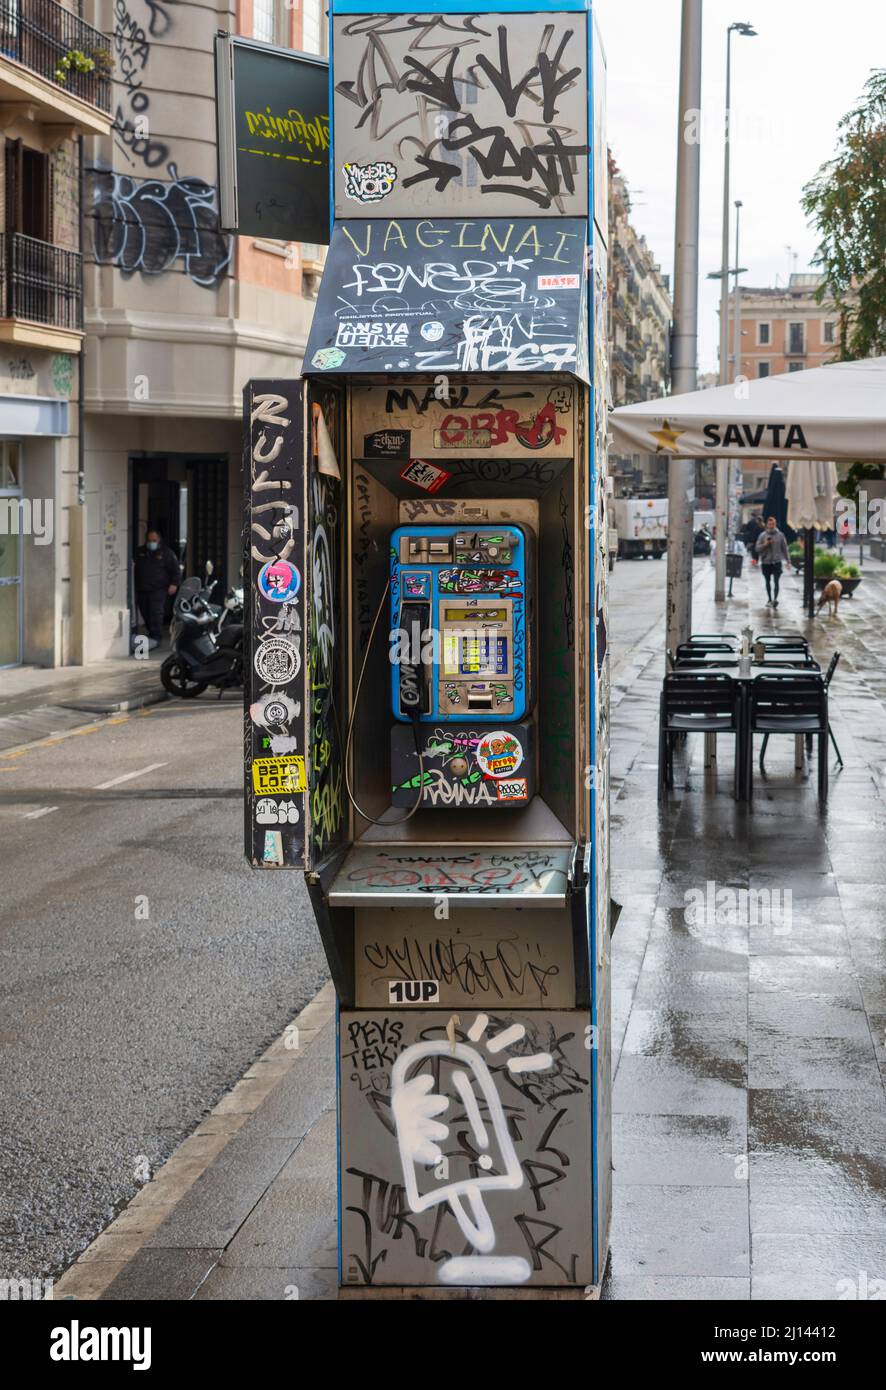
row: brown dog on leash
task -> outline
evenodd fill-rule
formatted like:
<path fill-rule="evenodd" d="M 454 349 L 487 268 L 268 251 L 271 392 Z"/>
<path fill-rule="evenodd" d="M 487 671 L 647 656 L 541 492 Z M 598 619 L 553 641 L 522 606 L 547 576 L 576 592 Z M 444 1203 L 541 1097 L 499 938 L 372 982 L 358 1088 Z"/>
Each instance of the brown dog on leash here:
<path fill-rule="evenodd" d="M 842 593 L 842 585 L 838 579 L 833 578 L 823 587 L 818 603 L 819 613 L 827 602 L 830 617 L 837 616 L 839 603 Z"/>

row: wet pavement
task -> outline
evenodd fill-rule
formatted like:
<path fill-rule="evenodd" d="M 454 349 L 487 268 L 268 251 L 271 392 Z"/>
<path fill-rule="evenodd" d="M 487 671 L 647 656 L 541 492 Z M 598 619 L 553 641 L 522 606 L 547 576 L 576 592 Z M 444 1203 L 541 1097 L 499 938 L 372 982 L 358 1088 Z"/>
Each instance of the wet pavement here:
<path fill-rule="evenodd" d="M 677 757 L 674 788 L 664 808 L 656 803 L 658 700 L 663 669 L 663 623 L 637 621 L 636 602 L 663 613 L 664 566 L 617 566 L 613 581 L 612 853 L 614 895 L 624 906 L 613 940 L 614 1206 L 605 1300 L 838 1300 L 878 1297 L 878 1281 L 886 1279 L 886 1111 L 882 1079 L 886 1025 L 886 836 L 886 566 L 865 566 L 865 582 L 835 621 L 802 619 L 798 582 L 785 580 L 778 618 L 765 608 L 759 574 L 736 584 L 735 598 L 715 611 L 711 567 L 696 566 L 694 629 L 806 629 L 823 665 L 836 645 L 844 655 L 831 687 L 831 718 L 846 766 L 833 774 L 826 811 L 817 806 L 814 769 L 795 771 L 793 739 L 772 739 L 751 810 L 731 797 L 732 749 L 721 739 L 718 770 L 706 774 L 698 738 Z M 58 1297 L 240 1299 L 335 1298 L 334 1023 L 317 1018 L 316 1037 L 256 1110 L 228 1096 L 172 1161 L 180 1168 L 150 1185 L 62 1282 Z M 232 1120 L 237 1130 L 221 1152 L 173 1203 L 170 1193 L 191 1160 L 186 1146 L 211 1143 Z M 686 894 L 704 896 L 713 890 L 769 892 L 751 912 L 737 896 L 725 921 L 701 909 L 688 919 Z M 279 1041 L 246 1077 L 280 1064 Z M 630 606 L 633 620 L 619 627 L 619 615 Z"/>
<path fill-rule="evenodd" d="M 863 585 L 834 620 L 802 617 L 800 580 L 785 578 L 778 614 L 767 608 L 758 571 L 737 582 L 733 600 L 714 606 L 712 570 L 697 569 L 693 622 L 695 631 L 803 630 L 823 667 L 836 646 L 843 654 L 830 690 L 830 718 L 846 765 L 839 772 L 831 749 L 830 799 L 822 812 L 816 798 L 815 764 L 795 772 L 793 738 L 772 739 L 762 780 L 756 763 L 753 810 L 732 801 L 732 743 L 721 737 L 717 770 L 705 772 L 702 739 L 691 739 L 677 758 L 674 789 L 661 811 L 657 803 L 657 708 L 663 670 L 660 628 L 629 657 L 615 676 L 613 694 L 613 892 L 624 907 L 613 941 L 614 1091 L 614 1210 L 611 1267 L 602 1296 L 612 1299 L 829 1299 L 867 1297 L 873 1281 L 886 1277 L 886 1112 L 883 1087 L 886 1023 L 886 631 L 886 567 L 868 564 Z M 711 892 L 734 889 L 717 914 Z M 738 889 L 755 893 L 743 905 Z"/>

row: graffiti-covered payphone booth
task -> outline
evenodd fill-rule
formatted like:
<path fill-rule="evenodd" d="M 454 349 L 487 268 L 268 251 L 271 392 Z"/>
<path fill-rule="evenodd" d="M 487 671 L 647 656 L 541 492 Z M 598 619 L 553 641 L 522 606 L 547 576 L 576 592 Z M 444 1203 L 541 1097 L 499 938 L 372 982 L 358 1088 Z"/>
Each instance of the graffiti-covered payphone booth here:
<path fill-rule="evenodd" d="M 606 205 L 602 62 L 588 2 L 499 5 L 488 15 L 445 3 L 415 16 L 405 5 L 374 14 L 359 0 L 331 4 L 333 230 L 300 380 L 252 381 L 246 393 L 250 582 L 247 716 L 246 841 L 255 868 L 303 870 L 338 996 L 339 1216 L 340 1288 L 365 1296 L 486 1289 L 581 1295 L 603 1277 L 610 1205 L 606 615 L 604 506 Z"/>

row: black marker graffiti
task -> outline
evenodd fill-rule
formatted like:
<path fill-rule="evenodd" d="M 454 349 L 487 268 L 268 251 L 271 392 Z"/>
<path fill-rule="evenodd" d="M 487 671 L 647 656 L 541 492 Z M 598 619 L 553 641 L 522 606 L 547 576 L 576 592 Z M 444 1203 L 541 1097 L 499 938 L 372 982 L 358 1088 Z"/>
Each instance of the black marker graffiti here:
<path fill-rule="evenodd" d="M 450 194 L 455 187 L 482 195 L 509 196 L 547 210 L 565 211 L 571 197 L 584 189 L 587 176 L 585 35 L 582 24 L 569 16 L 513 16 L 508 24 L 485 29 L 475 16 L 383 15 L 340 21 L 336 37 L 339 72 L 354 73 L 337 81 L 337 118 L 347 143 L 364 141 L 368 158 L 378 147 L 399 166 L 403 189 L 431 187 L 436 194 Z"/>

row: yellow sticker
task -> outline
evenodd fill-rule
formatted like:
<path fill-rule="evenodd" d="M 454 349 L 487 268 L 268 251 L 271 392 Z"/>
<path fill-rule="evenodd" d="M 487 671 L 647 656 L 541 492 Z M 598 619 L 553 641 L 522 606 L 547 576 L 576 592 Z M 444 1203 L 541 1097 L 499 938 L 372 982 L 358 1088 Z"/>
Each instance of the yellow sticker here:
<path fill-rule="evenodd" d="M 304 792 L 306 788 L 306 776 L 304 756 L 280 756 L 255 759 L 252 764 L 252 774 L 254 790 L 261 793 L 283 793 Z"/>

